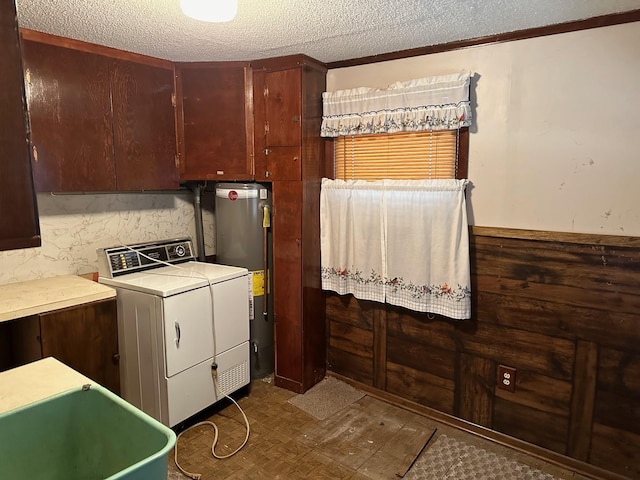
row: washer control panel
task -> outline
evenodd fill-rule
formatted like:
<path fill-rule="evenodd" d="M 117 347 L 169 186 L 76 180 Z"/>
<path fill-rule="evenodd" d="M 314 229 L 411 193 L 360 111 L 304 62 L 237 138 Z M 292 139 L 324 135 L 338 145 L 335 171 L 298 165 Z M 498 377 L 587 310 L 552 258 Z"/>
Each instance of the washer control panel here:
<path fill-rule="evenodd" d="M 192 241 L 188 238 L 163 241 L 132 245 L 125 245 L 102 249 L 98 249 L 98 270 L 100 276 L 111 278 L 129 273 L 160 267 L 164 265 L 196 260 L 193 249 Z"/>

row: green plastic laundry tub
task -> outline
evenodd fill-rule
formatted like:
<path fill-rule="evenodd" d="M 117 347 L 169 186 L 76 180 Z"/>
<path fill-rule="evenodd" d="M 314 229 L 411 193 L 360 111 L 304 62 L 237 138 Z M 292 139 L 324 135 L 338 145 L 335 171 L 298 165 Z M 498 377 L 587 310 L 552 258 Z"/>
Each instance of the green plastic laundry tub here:
<path fill-rule="evenodd" d="M 0 415 L 0 478 L 10 480 L 18 479 L 41 480 L 92 480 L 102 479 L 151 480 L 167 480 L 168 453 L 175 444 L 176 437 L 173 431 L 101 386 L 92 385 L 71 390 Z"/>

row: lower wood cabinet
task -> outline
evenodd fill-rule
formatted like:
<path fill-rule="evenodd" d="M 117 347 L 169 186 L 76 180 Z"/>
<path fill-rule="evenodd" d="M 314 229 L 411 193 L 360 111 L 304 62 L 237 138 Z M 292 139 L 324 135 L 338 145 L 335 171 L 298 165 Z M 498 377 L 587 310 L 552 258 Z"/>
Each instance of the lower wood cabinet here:
<path fill-rule="evenodd" d="M 119 373 L 119 361 L 117 327 L 117 309 L 115 300 L 110 300 L 52 312 L 39 316 L 40 324 L 40 340 L 43 357 L 52 356 L 112 391 L 119 393 L 120 388 Z"/>
<path fill-rule="evenodd" d="M 51 356 L 112 391 L 120 394 L 118 339 L 117 334 L 117 314 L 116 299 L 90 303 L 23 318 L 0 324 L 0 335 L 3 339 L 2 348 L 6 352 L 0 359 L 3 368 L 10 368 Z"/>
<path fill-rule="evenodd" d="M 276 361 L 275 372 L 275 384 L 301 394 L 320 381 L 326 373 L 326 338 L 325 297 L 321 288 L 319 238 L 319 181 L 313 182 L 282 181 L 273 183 L 273 197 L 274 213 L 272 222 L 273 234 L 273 289 Z"/>
<path fill-rule="evenodd" d="M 273 234 L 273 290 L 276 361 L 276 377 L 281 386 L 297 391 L 303 390 L 302 384 L 304 384 L 302 372 L 303 359 L 302 336 L 303 323 L 302 312 L 302 237 L 301 233 L 302 213 L 300 207 L 302 186 L 301 182 L 275 182 L 273 186 L 273 203 L 278 211 L 274 213 L 272 222 Z"/>

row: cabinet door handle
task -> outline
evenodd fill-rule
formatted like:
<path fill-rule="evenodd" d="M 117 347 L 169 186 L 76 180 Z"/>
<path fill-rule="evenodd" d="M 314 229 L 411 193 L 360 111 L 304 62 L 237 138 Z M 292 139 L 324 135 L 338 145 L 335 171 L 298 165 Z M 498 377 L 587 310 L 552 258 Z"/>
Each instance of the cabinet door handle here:
<path fill-rule="evenodd" d="M 120 359 L 120 355 L 121 354 L 118 353 L 114 354 L 112 358 L 115 363 L 118 363 Z"/>
<path fill-rule="evenodd" d="M 300 121 L 300 117 L 299 115 L 296 115 L 292 116 L 292 122 L 297 123 L 301 122 Z"/>
<path fill-rule="evenodd" d="M 176 332 L 176 340 L 175 338 L 176 347 L 179 347 L 180 342 L 181 334 L 180 326 L 178 322 L 175 322 L 174 324 Z"/>
<path fill-rule="evenodd" d="M 293 159 L 294 162 L 297 162 L 299 158 L 297 157 L 299 156 L 294 156 Z"/>
<path fill-rule="evenodd" d="M 268 178 L 271 176 L 271 172 L 269 171 L 265 171 L 265 177 Z"/>

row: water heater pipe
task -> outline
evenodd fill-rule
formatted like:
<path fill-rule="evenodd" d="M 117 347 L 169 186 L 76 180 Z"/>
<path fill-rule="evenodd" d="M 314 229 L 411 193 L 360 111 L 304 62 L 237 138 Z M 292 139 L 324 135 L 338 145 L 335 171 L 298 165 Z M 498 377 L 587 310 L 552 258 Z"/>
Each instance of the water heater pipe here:
<path fill-rule="evenodd" d="M 268 229 L 271 225 L 270 213 L 270 209 L 269 205 L 264 205 L 263 208 L 263 278 L 264 286 L 263 317 L 265 321 L 268 321 L 268 294 L 269 290 L 268 259 Z"/>
<path fill-rule="evenodd" d="M 194 197 L 194 202 L 195 224 L 196 233 L 197 257 L 199 261 L 203 262 L 206 260 L 203 227 L 202 212 L 201 197 L 203 186 L 198 184 L 192 186 Z"/>

